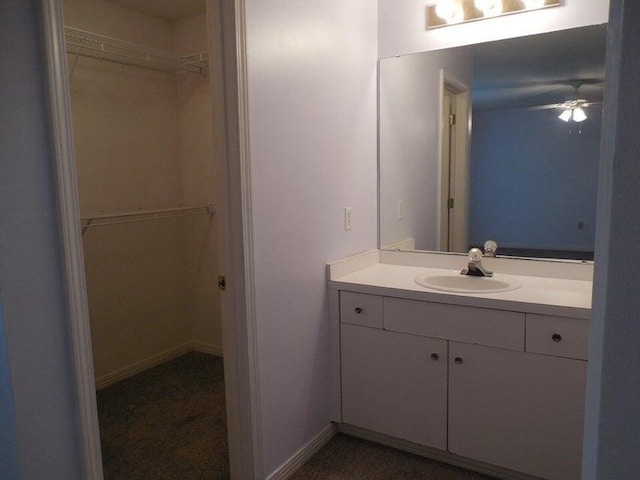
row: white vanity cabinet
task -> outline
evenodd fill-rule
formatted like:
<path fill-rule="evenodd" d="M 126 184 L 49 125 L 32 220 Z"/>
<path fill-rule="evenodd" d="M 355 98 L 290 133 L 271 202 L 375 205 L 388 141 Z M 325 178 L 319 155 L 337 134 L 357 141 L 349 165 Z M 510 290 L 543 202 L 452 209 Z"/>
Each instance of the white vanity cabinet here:
<path fill-rule="evenodd" d="M 508 471 L 519 472 L 513 478 L 539 478 L 551 480 L 580 480 L 586 368 L 587 320 L 531 314 L 523 312 L 463 306 L 340 291 L 340 360 L 342 423 L 441 450 L 459 463 L 492 465 L 504 470 L 503 478 L 510 478 Z"/>
<path fill-rule="evenodd" d="M 580 480 L 586 368 L 585 361 L 508 350 L 477 345 L 449 342 L 449 411 L 448 444 L 449 452 L 550 480 Z"/>
<path fill-rule="evenodd" d="M 343 422 L 420 444 L 445 450 L 447 439 L 447 341 L 386 331 L 379 329 L 343 324 L 341 328 L 342 354 L 342 414 Z"/>

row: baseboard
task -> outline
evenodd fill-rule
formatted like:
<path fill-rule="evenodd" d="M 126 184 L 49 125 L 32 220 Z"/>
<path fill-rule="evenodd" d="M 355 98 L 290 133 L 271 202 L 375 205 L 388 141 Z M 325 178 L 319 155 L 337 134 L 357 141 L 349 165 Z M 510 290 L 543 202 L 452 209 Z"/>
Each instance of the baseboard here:
<path fill-rule="evenodd" d="M 291 457 L 275 471 L 267 477 L 267 480 L 285 480 L 290 477 L 316 453 L 331 440 L 338 430 L 336 424 L 331 424 L 326 427 L 315 437 L 302 447 Z"/>
<path fill-rule="evenodd" d="M 223 357 L 223 347 L 218 345 L 210 344 L 202 342 L 194 341 L 192 344 L 192 350 L 199 352 L 214 355 L 219 357 Z"/>
<path fill-rule="evenodd" d="M 117 382 L 125 379 L 150 368 L 154 367 L 187 353 L 193 350 L 193 342 L 187 342 L 152 356 L 128 366 L 97 378 L 95 382 L 97 391 Z"/>
<path fill-rule="evenodd" d="M 339 432 L 394 448 L 437 461 L 470 470 L 502 480 L 541 480 L 540 478 L 471 459 L 448 452 L 420 445 L 415 443 L 347 424 L 339 424 Z"/>

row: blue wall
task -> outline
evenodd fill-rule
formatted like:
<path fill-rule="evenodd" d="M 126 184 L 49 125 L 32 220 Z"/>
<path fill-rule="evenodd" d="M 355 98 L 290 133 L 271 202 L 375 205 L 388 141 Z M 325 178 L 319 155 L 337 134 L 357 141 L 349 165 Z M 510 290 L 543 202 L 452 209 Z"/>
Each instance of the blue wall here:
<path fill-rule="evenodd" d="M 15 411 L 15 421 L 21 471 L 24 480 L 35 479 L 76 480 L 81 478 L 81 461 L 78 440 L 78 422 L 70 345 L 58 224 L 46 85 L 45 61 L 43 54 L 41 9 L 43 2 L 36 0 L 1 0 L 0 6 L 0 134 L 0 280 L 4 309 L 4 331 L 10 365 Z"/>
<path fill-rule="evenodd" d="M 6 346 L 3 311 L 1 297 L 0 300 L 0 478 L 4 480 L 15 480 L 19 479 L 19 466 L 13 398 L 10 375 L 8 354 L 6 350 Z"/>
<path fill-rule="evenodd" d="M 586 110 L 589 118 L 580 124 L 564 122 L 557 118 L 558 110 L 534 110 L 518 109 L 474 111 L 471 151 L 471 163 L 469 239 L 472 245 L 482 245 L 486 239 L 494 239 L 502 247 L 592 251 L 594 247 L 599 155 L 601 135 L 601 108 L 592 107 Z M 578 222 L 584 222 L 584 229 L 577 229 Z"/>

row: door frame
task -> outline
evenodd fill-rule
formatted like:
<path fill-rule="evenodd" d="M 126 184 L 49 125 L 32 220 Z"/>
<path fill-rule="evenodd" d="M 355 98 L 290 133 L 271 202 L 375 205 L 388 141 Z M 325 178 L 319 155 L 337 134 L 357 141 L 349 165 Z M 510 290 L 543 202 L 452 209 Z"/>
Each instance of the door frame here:
<path fill-rule="evenodd" d="M 218 248 L 221 266 L 227 277 L 227 290 L 221 295 L 225 370 L 225 388 L 231 475 L 233 479 L 263 478 L 257 359 L 253 250 L 248 109 L 248 86 L 246 57 L 245 0 L 207 0 L 208 23 L 216 37 L 209 33 L 210 45 L 217 40 L 221 41 L 222 51 L 211 59 L 221 65 L 223 74 L 211 81 L 213 86 L 224 92 L 211 128 L 225 126 L 226 135 L 219 156 L 221 177 L 216 187 L 221 194 L 217 210 L 222 225 Z M 80 221 L 78 192 L 65 45 L 62 0 L 42 0 L 43 43 L 46 66 L 52 148 L 55 173 L 56 195 L 70 339 L 69 351 L 74 369 L 72 373 L 78 414 L 77 421 L 82 477 L 91 480 L 103 479 L 87 295 Z"/>
<path fill-rule="evenodd" d="M 438 250 L 443 251 L 463 252 L 467 250 L 468 236 L 467 232 L 469 167 L 469 143 L 471 127 L 471 106 L 470 87 L 449 75 L 445 70 L 440 69 L 440 111 L 438 112 L 439 138 L 438 156 L 439 164 L 438 226 Z M 449 160 L 444 160 L 444 153 L 449 150 L 444 148 L 444 134 L 446 130 L 443 118 L 445 95 L 445 90 L 455 97 L 455 104 L 456 126 L 454 137 L 451 141 L 451 152 L 453 152 L 453 163 L 449 165 Z M 454 198 L 455 205 L 451 213 L 448 205 L 448 197 Z M 445 183 L 450 184 L 447 189 Z"/>

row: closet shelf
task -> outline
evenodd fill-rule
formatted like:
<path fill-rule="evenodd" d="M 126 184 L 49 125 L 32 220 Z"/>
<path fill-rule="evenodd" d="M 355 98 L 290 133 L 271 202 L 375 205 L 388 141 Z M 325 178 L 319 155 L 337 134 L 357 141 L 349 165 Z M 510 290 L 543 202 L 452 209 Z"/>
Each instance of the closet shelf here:
<path fill-rule="evenodd" d="M 136 212 L 113 215 L 107 215 L 81 219 L 82 234 L 84 234 L 88 228 L 102 226 L 157 220 L 180 217 L 203 215 L 207 215 L 211 216 L 215 214 L 215 206 L 211 205 L 199 207 L 184 207 L 168 209 Z"/>
<path fill-rule="evenodd" d="M 165 51 L 144 46 L 72 27 L 65 26 L 66 49 L 69 54 L 87 57 L 159 71 L 176 73 L 183 72 L 190 72 L 204 74 L 208 71 L 208 52 L 199 52 L 181 56 L 174 55 Z"/>

